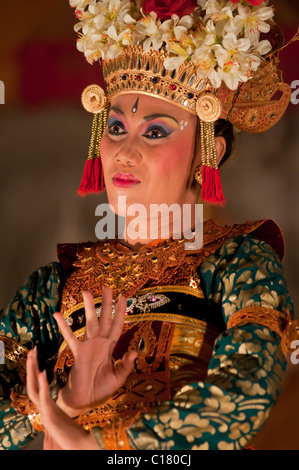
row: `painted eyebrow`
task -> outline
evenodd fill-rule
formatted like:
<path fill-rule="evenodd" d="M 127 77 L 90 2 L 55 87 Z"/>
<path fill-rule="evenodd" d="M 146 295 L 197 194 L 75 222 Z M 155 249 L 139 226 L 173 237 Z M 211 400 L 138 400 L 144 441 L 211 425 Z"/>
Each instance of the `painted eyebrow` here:
<path fill-rule="evenodd" d="M 173 120 L 178 124 L 179 124 L 177 120 L 177 119 L 172 116 L 165 114 L 151 114 L 153 115 L 145 116 L 144 119 L 146 122 L 152 120 L 163 117 L 169 118 Z M 109 114 L 111 110 L 112 111 L 113 111 L 120 115 L 125 116 L 125 114 L 120 108 L 113 106 L 110 107 Z"/>
<path fill-rule="evenodd" d="M 144 117 L 144 120 L 147 121 L 153 120 L 158 118 L 165 117 L 169 118 L 173 120 L 178 124 L 177 118 L 176 120 L 173 116 L 172 116 L 165 114 L 155 114 L 151 115 Z"/>
<path fill-rule="evenodd" d="M 116 112 L 116 113 L 124 116 L 125 114 L 121 109 L 114 106 L 112 106 L 109 111 L 109 113 L 112 111 Z"/>

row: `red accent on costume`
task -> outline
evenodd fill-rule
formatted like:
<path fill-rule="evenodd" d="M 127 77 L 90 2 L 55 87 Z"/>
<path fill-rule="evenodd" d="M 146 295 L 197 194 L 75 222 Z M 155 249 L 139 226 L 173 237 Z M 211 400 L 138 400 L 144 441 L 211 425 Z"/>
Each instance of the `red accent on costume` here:
<path fill-rule="evenodd" d="M 202 189 L 201 196 L 204 202 L 211 204 L 219 205 L 223 205 L 225 203 L 225 199 L 223 193 L 219 169 L 216 169 L 208 166 L 202 165 Z"/>
<path fill-rule="evenodd" d="M 100 158 L 93 158 L 87 160 L 85 164 L 84 170 L 80 186 L 78 190 L 78 195 L 84 196 L 88 193 L 92 193 L 101 192 L 105 190 L 105 185 L 102 164 Z"/>
<path fill-rule="evenodd" d="M 191 14 L 194 10 L 197 5 L 197 0 L 144 0 L 142 7 L 144 13 L 149 14 L 152 10 L 157 14 L 157 18 L 161 20 L 166 20 L 171 18 L 171 15 L 175 14 L 180 17 Z"/>

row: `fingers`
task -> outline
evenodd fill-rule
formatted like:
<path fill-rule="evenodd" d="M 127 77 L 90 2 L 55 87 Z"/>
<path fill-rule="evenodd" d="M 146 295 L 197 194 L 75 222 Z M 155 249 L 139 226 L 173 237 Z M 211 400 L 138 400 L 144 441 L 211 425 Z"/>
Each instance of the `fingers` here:
<path fill-rule="evenodd" d="M 108 287 L 103 285 L 102 290 L 103 295 L 102 304 L 101 314 L 99 323 L 100 327 L 100 333 L 101 337 L 108 337 L 111 341 L 115 343 L 119 338 L 123 330 L 124 321 L 126 312 L 127 300 L 125 297 L 120 294 L 119 299 L 116 305 L 114 318 L 112 316 L 113 298 L 113 294 L 112 289 Z"/>
<path fill-rule="evenodd" d="M 57 312 L 53 315 L 57 322 L 60 330 L 64 338 L 71 350 L 74 355 L 77 350 L 79 341 L 77 339 L 73 333 L 72 329 L 68 326 L 62 314 Z"/>
<path fill-rule="evenodd" d="M 96 337 L 99 333 L 99 322 L 97 317 L 96 312 L 94 301 L 92 294 L 88 291 L 83 291 L 82 294 L 84 302 L 86 322 L 86 328 L 85 335 L 86 339 L 91 339 Z"/>
<path fill-rule="evenodd" d="M 124 296 L 120 295 L 118 301 L 116 305 L 115 313 L 113 321 L 109 335 L 109 339 L 116 342 L 119 338 L 123 330 L 123 328 L 126 312 L 127 300 Z"/>
<path fill-rule="evenodd" d="M 29 397 L 38 408 L 39 406 L 39 390 L 38 381 L 39 369 L 37 357 L 37 351 L 36 347 L 28 353 L 26 364 L 26 379 L 27 393 Z"/>
<path fill-rule="evenodd" d="M 49 391 L 49 387 L 46 375 L 44 373 L 40 373 L 38 377 L 40 401 L 40 411 L 43 423 L 46 431 L 46 435 L 55 442 L 59 442 L 60 449 L 69 450 L 85 450 L 89 441 L 89 433 L 82 428 L 76 423 L 59 408 L 50 396 Z"/>
<path fill-rule="evenodd" d="M 52 403 L 54 404 L 54 402 L 49 393 L 49 387 L 47 379 L 45 372 L 40 372 L 38 376 L 39 394 L 40 398 L 40 402 L 41 412 L 43 411 L 47 411 L 51 409 Z"/>
<path fill-rule="evenodd" d="M 112 322 L 113 295 L 112 289 L 104 285 L 102 287 L 102 302 L 100 320 L 99 319 L 100 335 L 102 337 L 107 337 L 110 331 Z"/>
<path fill-rule="evenodd" d="M 122 333 L 126 309 L 127 301 L 124 296 L 120 295 L 116 306 L 114 319 L 112 315 L 113 307 L 113 293 L 110 287 L 102 285 L 102 302 L 100 320 L 97 318 L 93 295 L 88 291 L 83 291 L 82 294 L 84 302 L 86 321 L 86 328 L 85 339 L 93 339 L 99 336 L 105 338 L 109 337 L 113 341 L 117 341 Z M 71 328 L 67 324 L 62 314 L 57 311 L 54 315 L 60 330 L 64 338 L 74 355 L 79 345 L 79 342 L 73 333 Z"/>
<path fill-rule="evenodd" d="M 116 379 L 118 383 L 118 387 L 122 386 L 126 380 L 128 376 L 133 369 L 134 367 L 135 361 L 138 355 L 136 351 L 131 350 L 124 354 L 124 355 L 121 362 L 116 368 L 114 372 L 115 374 Z"/>

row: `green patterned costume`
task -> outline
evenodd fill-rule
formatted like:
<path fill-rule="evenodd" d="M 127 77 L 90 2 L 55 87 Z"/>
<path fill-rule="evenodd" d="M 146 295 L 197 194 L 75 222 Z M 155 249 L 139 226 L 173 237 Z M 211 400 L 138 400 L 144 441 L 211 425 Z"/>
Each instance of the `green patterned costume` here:
<path fill-rule="evenodd" d="M 246 233 L 232 237 L 228 237 L 199 264 L 197 271 L 206 304 L 211 309 L 206 319 L 223 326 L 215 342 L 205 378 L 182 383 L 168 399 L 151 409 L 139 414 L 126 430 L 126 434 L 130 449 L 168 449 L 172 450 L 187 449 L 243 449 L 264 424 L 279 394 L 286 363 L 280 344 L 280 337 L 274 330 L 253 322 L 225 329 L 225 326 L 235 313 L 251 308 L 255 311 L 271 309 L 283 315 L 293 310 L 279 256 L 269 244 Z M 9 305 L 1 311 L 0 334 L 13 339 L 29 349 L 38 344 L 40 366 L 48 369 L 51 381 L 54 357 L 59 348 L 60 336 L 52 314 L 61 308 L 61 300 L 67 274 L 61 263 L 53 263 L 34 272 L 23 287 L 18 290 Z M 22 394 L 23 385 L 19 377 L 16 363 L 7 359 L 5 366 L 1 365 L 0 448 L 5 449 L 18 449 L 29 443 L 37 435 L 28 418 L 20 414 L 11 406 L 10 395 L 12 389 Z M 102 429 L 94 427 L 94 432 L 102 446 L 107 442 Z"/>

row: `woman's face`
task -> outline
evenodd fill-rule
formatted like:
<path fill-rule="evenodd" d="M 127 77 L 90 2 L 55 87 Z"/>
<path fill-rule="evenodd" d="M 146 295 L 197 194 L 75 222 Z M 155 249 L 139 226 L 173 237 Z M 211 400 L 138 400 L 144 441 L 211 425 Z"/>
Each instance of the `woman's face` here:
<path fill-rule="evenodd" d="M 136 203 L 142 204 L 147 208 L 152 204 L 165 204 L 170 205 L 175 203 L 180 205 L 190 203 L 196 196 L 191 188 L 193 178 L 190 178 L 195 165 L 193 160 L 195 149 L 197 118 L 190 113 L 176 106 L 161 99 L 141 94 L 125 94 L 117 97 L 112 101 L 106 129 L 101 142 L 101 155 L 108 198 L 113 210 L 120 215 L 117 206 L 119 196 L 126 196 L 126 206 Z"/>

